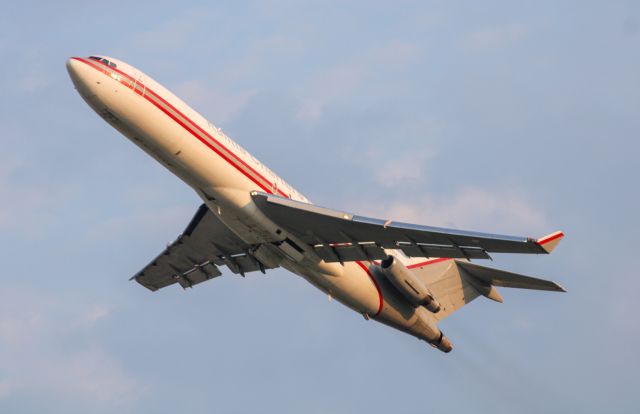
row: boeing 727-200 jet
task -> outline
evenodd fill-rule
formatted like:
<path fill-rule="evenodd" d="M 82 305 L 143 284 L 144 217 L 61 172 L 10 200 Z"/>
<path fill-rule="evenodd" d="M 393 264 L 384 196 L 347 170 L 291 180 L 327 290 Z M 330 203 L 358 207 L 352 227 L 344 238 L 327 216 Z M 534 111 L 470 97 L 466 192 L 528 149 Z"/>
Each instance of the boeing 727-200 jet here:
<path fill-rule="evenodd" d="M 182 234 L 145 267 L 131 278 L 152 291 L 176 284 L 186 289 L 221 275 L 220 267 L 225 266 L 232 272 L 240 275 L 282 267 L 304 278 L 319 289 L 360 314 L 410 334 L 445 352 L 453 350 L 451 343 L 438 327 L 438 322 L 480 295 L 501 303 L 502 298 L 496 287 L 505 287 L 554 291 L 565 291 L 554 282 L 478 265 L 471 259 L 490 259 L 489 253 L 551 253 L 564 235 L 559 231 L 541 238 L 517 237 L 457 230 L 397 222 L 391 219 L 376 219 L 315 205 L 189 106 L 143 72 L 119 60 L 103 56 L 91 56 L 86 58 L 74 57 L 67 60 L 67 68 L 76 89 L 89 106 L 111 125 L 191 187 L 204 201 Z"/>

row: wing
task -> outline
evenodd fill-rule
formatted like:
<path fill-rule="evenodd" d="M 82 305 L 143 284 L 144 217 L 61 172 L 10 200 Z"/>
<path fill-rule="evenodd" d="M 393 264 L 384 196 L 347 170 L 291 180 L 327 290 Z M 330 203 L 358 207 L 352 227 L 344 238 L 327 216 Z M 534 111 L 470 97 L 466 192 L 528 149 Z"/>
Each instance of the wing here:
<path fill-rule="evenodd" d="M 184 232 L 157 257 L 137 274 L 131 278 L 150 290 L 154 291 L 178 282 L 184 289 L 221 275 L 218 266 L 225 265 L 234 273 L 244 274 L 248 272 L 259 270 L 264 273 L 268 267 L 255 258 L 252 253 L 254 247 L 245 243 L 230 230 L 203 204 L 198 210 Z"/>
<path fill-rule="evenodd" d="M 552 251 L 563 236 L 562 232 L 557 232 L 540 239 L 481 233 L 411 224 L 365 217 L 304 203 L 273 195 L 254 191 L 251 196 L 262 212 L 276 223 L 305 242 L 313 246 L 320 257 L 329 262 L 384 259 L 387 255 L 383 249 L 400 249 L 408 256 L 417 257 L 436 257 L 473 259 L 490 258 L 489 253 L 525 253 L 544 254 Z"/>

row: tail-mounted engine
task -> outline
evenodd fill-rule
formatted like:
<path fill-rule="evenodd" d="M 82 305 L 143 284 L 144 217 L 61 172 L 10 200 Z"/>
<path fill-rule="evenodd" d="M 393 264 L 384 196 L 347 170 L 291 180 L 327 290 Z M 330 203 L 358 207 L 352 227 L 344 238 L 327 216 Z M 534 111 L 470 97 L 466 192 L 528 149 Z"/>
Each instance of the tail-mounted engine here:
<path fill-rule="evenodd" d="M 394 287 L 414 306 L 423 306 L 433 313 L 440 312 L 440 304 L 433 296 L 429 289 L 405 266 L 393 256 L 389 255 L 388 257 L 381 261 L 381 267 L 384 274 Z"/>

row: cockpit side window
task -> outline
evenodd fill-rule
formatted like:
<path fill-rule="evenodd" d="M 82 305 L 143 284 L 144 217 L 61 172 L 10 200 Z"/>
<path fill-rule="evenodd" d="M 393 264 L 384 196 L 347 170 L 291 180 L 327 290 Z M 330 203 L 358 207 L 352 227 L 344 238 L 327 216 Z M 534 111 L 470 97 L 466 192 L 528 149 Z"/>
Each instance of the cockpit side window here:
<path fill-rule="evenodd" d="M 117 66 L 116 64 L 104 58 L 96 56 L 89 56 L 89 59 L 99 61 L 108 66 L 114 68 L 118 67 Z"/>

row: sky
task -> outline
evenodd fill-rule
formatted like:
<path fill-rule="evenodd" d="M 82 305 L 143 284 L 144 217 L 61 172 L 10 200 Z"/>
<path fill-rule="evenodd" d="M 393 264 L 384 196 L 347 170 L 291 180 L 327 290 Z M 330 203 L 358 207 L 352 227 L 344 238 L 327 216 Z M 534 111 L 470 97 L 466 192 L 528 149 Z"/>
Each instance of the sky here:
<path fill-rule="evenodd" d="M 443 1 L 305 1 L 159 2 L 7 1 L 0 15 L 0 56 L 4 62 L 0 82 L 0 278 L 0 413 L 211 413 L 489 412 L 494 413 L 635 412 L 640 404 L 638 295 L 640 284 L 635 261 L 640 207 L 637 181 L 640 150 L 640 3 L 632 1 L 447 2 Z M 455 349 L 444 355 L 412 337 L 363 318 L 283 269 L 241 278 L 226 271 L 224 276 L 185 291 L 175 286 L 153 293 L 128 280 L 182 231 L 201 202 L 193 191 L 100 119 L 75 92 L 64 66 L 68 56 L 110 55 L 138 67 L 185 100 L 315 203 L 362 214 L 430 225 L 498 233 L 541 236 L 561 228 L 567 236 L 551 256 L 495 256 L 492 266 L 556 280 L 569 291 L 565 294 L 503 289 L 503 305 L 480 298 L 440 323 Z"/>

